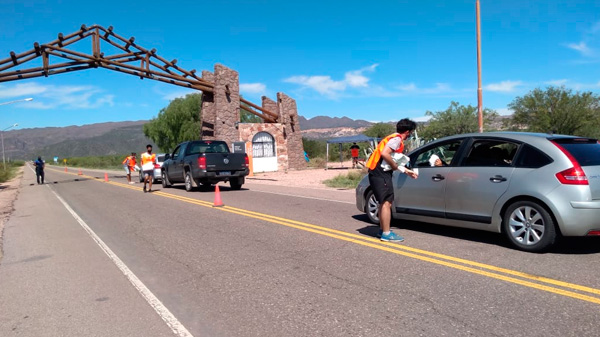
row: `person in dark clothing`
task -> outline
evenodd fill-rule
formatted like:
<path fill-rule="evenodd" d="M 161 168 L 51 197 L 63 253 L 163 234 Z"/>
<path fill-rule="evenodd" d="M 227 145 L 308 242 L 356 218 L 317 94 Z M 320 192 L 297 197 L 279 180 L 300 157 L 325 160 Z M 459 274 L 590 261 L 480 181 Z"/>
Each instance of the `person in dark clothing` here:
<path fill-rule="evenodd" d="M 34 161 L 36 174 L 38 184 L 44 184 L 44 172 L 45 164 L 41 157 L 39 156 L 35 162 Z"/>

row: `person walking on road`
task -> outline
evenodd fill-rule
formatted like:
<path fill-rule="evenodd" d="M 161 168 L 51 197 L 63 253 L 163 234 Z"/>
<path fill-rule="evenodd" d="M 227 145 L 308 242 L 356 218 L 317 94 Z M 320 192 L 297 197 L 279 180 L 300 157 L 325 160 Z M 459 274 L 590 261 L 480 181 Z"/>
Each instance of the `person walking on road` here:
<path fill-rule="evenodd" d="M 36 174 L 37 182 L 37 184 L 44 184 L 44 173 L 45 163 L 42 159 L 41 156 L 38 156 L 37 160 L 34 162 Z"/>
<path fill-rule="evenodd" d="M 131 155 L 126 157 L 122 163 L 127 176 L 128 184 L 132 184 L 136 183 L 131 180 L 131 173 L 136 171 L 137 169 L 136 157 L 136 153 L 132 151 Z"/>
<path fill-rule="evenodd" d="M 144 184 L 143 189 L 144 193 L 148 192 L 152 192 L 152 184 L 154 176 L 154 166 L 156 163 L 156 155 L 152 153 L 152 145 L 149 144 L 146 146 L 147 152 L 141 155 L 141 161 L 144 178 Z M 149 183 L 149 188 L 147 191 L 146 186 Z"/>
<path fill-rule="evenodd" d="M 380 236 L 381 241 L 401 242 L 405 239 L 390 230 L 391 216 L 391 209 L 394 198 L 394 190 L 392 181 L 393 171 L 398 170 L 414 179 L 419 176 L 413 171 L 397 164 L 392 158 L 392 152 L 402 153 L 404 149 L 404 145 L 403 141 L 407 139 L 416 128 L 416 122 L 406 118 L 399 121 L 396 126 L 396 133 L 389 135 L 382 140 L 371 155 L 366 165 L 368 169 L 368 179 L 374 195 L 379 204 Z M 381 166 L 382 161 L 386 162 L 391 166 L 391 170 L 385 171 Z"/>

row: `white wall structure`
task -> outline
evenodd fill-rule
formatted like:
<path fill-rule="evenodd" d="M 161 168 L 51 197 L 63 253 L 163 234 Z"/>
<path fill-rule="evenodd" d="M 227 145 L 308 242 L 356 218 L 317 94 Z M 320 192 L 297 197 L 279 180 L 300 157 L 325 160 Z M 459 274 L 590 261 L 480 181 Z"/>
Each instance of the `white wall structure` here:
<path fill-rule="evenodd" d="M 252 140 L 253 160 L 253 172 L 273 172 L 278 170 L 278 165 L 276 153 L 276 146 L 274 137 L 270 133 L 262 131 L 255 134 Z"/>

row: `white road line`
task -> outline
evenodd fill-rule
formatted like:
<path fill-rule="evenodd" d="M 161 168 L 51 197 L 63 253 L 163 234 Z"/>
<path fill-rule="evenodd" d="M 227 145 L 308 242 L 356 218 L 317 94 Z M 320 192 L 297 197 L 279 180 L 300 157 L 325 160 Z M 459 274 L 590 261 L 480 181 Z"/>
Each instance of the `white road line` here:
<path fill-rule="evenodd" d="M 343 201 L 331 199 L 315 197 L 305 196 L 290 194 L 273 192 L 261 190 L 257 190 L 253 188 L 252 189 L 248 189 L 251 191 L 265 193 L 273 194 L 277 195 L 295 197 L 309 199 L 317 200 L 334 202 L 348 204 L 356 204 L 353 202 Z"/>
<path fill-rule="evenodd" d="M 56 192 L 47 185 L 52 192 L 77 221 L 81 226 L 100 247 L 122 272 L 130 282 L 138 291 L 176 335 L 182 337 L 194 337 L 177 319 L 168 309 L 139 279 L 124 263 L 96 234 L 78 215 Z"/>

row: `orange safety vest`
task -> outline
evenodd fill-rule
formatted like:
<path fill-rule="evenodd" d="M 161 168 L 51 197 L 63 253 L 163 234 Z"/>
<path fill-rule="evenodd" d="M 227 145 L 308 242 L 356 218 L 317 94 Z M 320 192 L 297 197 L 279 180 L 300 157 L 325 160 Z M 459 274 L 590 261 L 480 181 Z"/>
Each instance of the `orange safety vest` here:
<path fill-rule="evenodd" d="M 135 167 L 136 165 L 136 160 L 134 156 L 127 156 L 122 163 L 123 165 L 127 164 L 127 166 L 131 167 Z"/>
<path fill-rule="evenodd" d="M 157 160 L 155 159 L 156 155 L 154 154 L 149 155 L 147 152 L 141 155 L 141 159 L 142 167 L 143 170 L 149 170 L 145 168 L 144 169 L 144 165 L 149 163 L 153 163 Z"/>
<path fill-rule="evenodd" d="M 390 140 L 396 137 L 400 137 L 400 133 L 394 133 L 384 138 L 378 145 L 374 152 L 370 156 L 367 162 L 366 167 L 370 170 L 374 170 L 379 162 L 381 158 L 381 153 L 387 144 Z M 404 149 L 404 144 L 401 138 L 401 143 L 399 148 L 394 152 L 402 153 Z"/>

